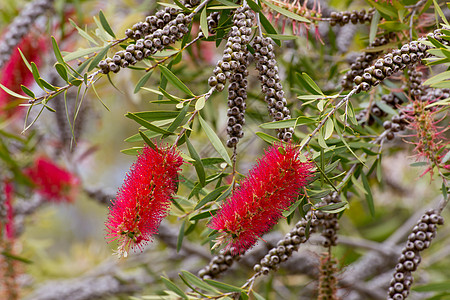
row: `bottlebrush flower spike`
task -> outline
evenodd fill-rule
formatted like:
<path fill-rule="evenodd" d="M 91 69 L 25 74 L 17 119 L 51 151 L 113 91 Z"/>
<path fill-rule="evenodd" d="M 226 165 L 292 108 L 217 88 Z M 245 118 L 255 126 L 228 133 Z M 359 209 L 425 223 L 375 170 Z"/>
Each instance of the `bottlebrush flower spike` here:
<path fill-rule="evenodd" d="M 74 175 L 55 164 L 46 158 L 40 157 L 35 161 L 33 166 L 25 170 L 25 173 L 34 184 L 38 193 L 48 200 L 58 202 L 72 202 L 74 199 L 77 193 L 79 183 L 79 179 Z"/>
<path fill-rule="evenodd" d="M 18 50 L 20 49 L 29 62 L 34 62 L 39 67 L 41 64 L 41 55 L 46 51 L 47 47 L 44 37 L 39 37 L 30 34 L 23 38 L 16 49 L 14 49 L 9 61 L 0 71 L 0 83 L 16 93 L 23 93 L 21 89 L 21 84 L 27 85 L 33 82 L 33 75 L 25 64 Z M 0 116 L 5 115 L 10 116 L 20 109 L 21 107 L 18 106 L 12 107 L 12 102 L 14 98 L 2 89 L 0 89 Z"/>
<path fill-rule="evenodd" d="M 154 149 L 146 146 L 140 154 L 128 173 L 121 188 L 119 188 L 116 199 L 113 201 L 106 224 L 107 230 L 106 238 L 110 239 L 109 243 L 117 239 L 119 243 L 117 255 L 126 257 L 130 249 L 134 250 L 138 249 L 143 250 L 143 246 L 151 240 L 152 235 L 156 233 L 159 226 L 163 218 L 167 216 L 171 203 L 171 196 L 175 193 L 177 188 L 178 172 L 183 161 L 177 150 L 169 148 L 160 148 Z"/>
<path fill-rule="evenodd" d="M 302 189 L 306 185 L 312 174 L 313 163 L 309 162 L 300 162 L 300 152 L 291 143 L 284 146 L 279 144 L 270 148 L 250 171 L 248 176 L 241 182 L 240 186 L 222 206 L 210 222 L 209 227 L 216 230 L 222 234 L 217 240 L 217 245 L 227 242 L 227 247 L 232 249 L 233 254 L 242 253 L 254 245 L 257 240 L 274 226 L 282 216 L 282 212 L 288 208 L 298 197 Z"/>

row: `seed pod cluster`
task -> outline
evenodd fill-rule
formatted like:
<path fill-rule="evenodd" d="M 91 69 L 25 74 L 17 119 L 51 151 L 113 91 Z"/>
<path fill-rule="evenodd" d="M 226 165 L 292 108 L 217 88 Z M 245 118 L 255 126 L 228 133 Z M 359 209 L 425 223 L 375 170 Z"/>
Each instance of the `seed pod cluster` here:
<path fill-rule="evenodd" d="M 18 16 L 14 18 L 14 19 L 5 31 L 1 39 L 0 48 L 0 69 L 3 68 L 4 64 L 9 61 L 12 52 L 22 39 L 30 30 L 30 28 L 38 17 L 45 14 L 47 11 L 53 7 L 54 0 L 35 0 L 26 5 L 22 10 Z"/>
<path fill-rule="evenodd" d="M 265 96 L 265 100 L 268 105 L 269 114 L 273 119 L 273 121 L 277 121 L 290 119 L 291 117 L 289 108 L 287 107 L 287 103 L 281 82 L 278 69 L 277 64 L 273 50 L 273 45 L 270 38 L 265 38 L 258 36 L 254 39 L 253 45 L 252 45 L 255 51 L 256 67 L 259 72 L 259 79 L 261 83 L 262 92 Z M 293 128 L 283 128 L 277 130 L 277 136 L 279 139 L 287 142 L 291 140 L 294 131 Z"/>
<path fill-rule="evenodd" d="M 315 232 L 322 223 L 320 219 L 316 218 L 315 213 L 310 211 L 307 215 L 305 219 L 300 220 L 291 231 L 286 234 L 283 239 L 278 242 L 276 247 L 272 248 L 260 261 L 259 263 L 254 266 L 254 271 L 259 274 L 267 275 L 272 270 L 277 270 L 280 263 L 286 261 L 291 256 L 293 252 L 298 250 L 300 244 L 304 243 L 308 240 L 309 234 Z M 310 221 L 309 229 L 309 233 L 307 233 L 307 228 Z"/>
<path fill-rule="evenodd" d="M 402 46 L 401 49 L 396 49 L 379 59 L 371 66 L 364 69 L 364 73 L 360 76 L 359 75 L 354 78 L 354 83 L 357 85 L 356 88 L 357 93 L 364 91 L 368 91 L 373 87 L 379 84 L 381 81 L 395 73 L 417 63 L 427 55 L 426 50 L 431 47 L 417 41 L 412 41 Z M 439 36 L 436 34 L 432 36 Z"/>
<path fill-rule="evenodd" d="M 211 279 L 216 278 L 219 274 L 224 272 L 229 269 L 234 262 L 240 259 L 241 255 L 235 255 L 233 256 L 231 251 L 229 248 L 228 250 L 222 249 L 219 255 L 215 255 L 207 266 L 203 268 L 198 272 L 198 276 L 204 280 L 207 279 Z"/>
<path fill-rule="evenodd" d="M 344 76 L 341 81 L 341 86 L 345 89 L 351 89 L 353 86 L 353 81 L 355 77 L 363 75 L 365 69 L 369 67 L 372 63 L 383 51 L 378 51 L 376 52 L 366 52 L 357 57 L 354 63 L 351 64 L 350 69 Z M 393 32 L 380 37 L 378 37 L 366 48 L 369 49 L 385 45 L 396 36 Z"/>
<path fill-rule="evenodd" d="M 159 29 L 163 29 L 170 21 L 174 20 L 177 16 L 183 10 L 172 7 L 166 7 L 160 10 L 159 10 L 153 15 L 147 16 L 144 22 L 140 22 L 136 23 L 130 28 L 125 31 L 125 35 L 129 38 L 136 40 L 138 40 L 154 32 Z M 186 1 L 181 1 L 187 8 L 191 8 L 197 6 L 200 2 L 200 0 L 188 0 Z"/>
<path fill-rule="evenodd" d="M 422 84 L 422 80 L 423 74 L 421 71 L 418 71 L 414 68 L 410 68 L 407 73 L 409 78 L 407 83 L 410 95 L 414 98 L 419 99 L 424 92 L 425 92 L 425 88 Z"/>
<path fill-rule="evenodd" d="M 390 121 L 386 121 L 382 124 L 384 128 L 386 133 L 385 136 L 387 140 L 391 140 L 395 138 L 395 134 L 398 132 L 405 130 L 407 125 L 409 124 L 407 114 L 403 112 L 405 111 L 400 111 L 400 115 L 394 115 L 391 119 Z"/>
<path fill-rule="evenodd" d="M 213 72 L 215 74 L 208 79 L 208 84 L 219 92 L 223 91 L 227 80 L 230 79 L 233 74 L 238 68 L 240 64 L 247 64 L 247 46 L 250 41 L 252 32 L 252 27 L 255 18 L 255 14 L 247 4 L 244 5 L 236 9 L 235 13 L 233 16 L 233 25 L 230 30 L 222 59 L 218 61 L 218 62 Z"/>
<path fill-rule="evenodd" d="M 337 294 L 337 279 L 335 274 L 337 273 L 337 267 L 336 269 L 337 261 L 328 253 L 323 253 L 320 258 L 319 282 L 318 295 L 318 300 L 333 300 L 338 299 Z"/>
<path fill-rule="evenodd" d="M 244 50 L 243 54 L 244 58 L 244 62 L 239 62 L 238 67 L 231 76 L 228 88 L 228 108 L 227 114 L 228 118 L 227 123 L 227 133 L 229 137 L 227 141 L 227 147 L 232 148 L 236 147 L 237 144 L 244 134 L 243 127 L 245 124 L 245 114 L 248 82 L 247 77 L 249 73 L 247 69 L 248 61 L 248 52 Z"/>
<path fill-rule="evenodd" d="M 152 55 L 159 51 L 163 50 L 166 46 L 175 42 L 180 39 L 189 31 L 188 26 L 192 20 L 190 16 L 182 13 L 178 13 L 175 18 L 167 23 L 162 29 L 158 29 L 154 32 L 136 41 L 135 44 L 130 44 L 123 50 L 116 52 L 112 58 L 107 58 L 99 62 L 98 66 L 104 74 L 111 72 L 117 73 L 122 68 L 126 68 L 130 65 L 134 65 L 139 61 Z"/>
<path fill-rule="evenodd" d="M 338 221 L 337 214 L 330 213 L 326 213 L 319 210 L 315 212 L 316 217 L 322 221 L 323 226 L 322 235 L 325 239 L 323 243 L 323 247 L 337 246 L 337 232 L 339 229 L 339 225 Z M 323 205 L 328 205 L 341 202 L 338 192 L 334 192 L 328 195 L 322 199 Z"/>
<path fill-rule="evenodd" d="M 408 236 L 408 240 L 405 247 L 403 248 L 402 253 L 395 268 L 396 270 L 390 283 L 390 286 L 388 290 L 388 300 L 401 300 L 406 299 L 409 294 L 410 288 L 413 282 L 412 272 L 416 270 L 421 261 L 421 257 L 420 252 L 429 247 L 432 240 L 436 235 L 436 229 L 437 225 L 441 225 L 445 222 L 443 218 L 436 210 L 429 210 L 423 215 L 418 223 L 413 229 L 412 233 Z"/>
<path fill-rule="evenodd" d="M 219 23 L 220 16 L 220 12 L 212 12 L 207 18 L 208 30 L 210 34 L 215 34 L 216 30 L 214 30 L 218 27 Z"/>
<path fill-rule="evenodd" d="M 343 26 L 350 23 L 350 22 L 353 24 L 357 24 L 358 22 L 362 24 L 366 22 L 370 22 L 376 9 L 372 8 L 368 11 L 367 13 L 365 9 L 361 9 L 358 13 L 358 11 L 354 10 L 351 12 L 347 11 L 341 12 L 332 12 L 329 17 L 330 17 L 330 25 L 333 26 Z"/>
<path fill-rule="evenodd" d="M 443 89 L 427 88 L 424 93 L 421 97 L 420 100 L 424 102 L 427 101 L 432 102 L 437 101 L 443 99 L 449 98 L 450 96 L 450 89 L 445 88 Z"/>

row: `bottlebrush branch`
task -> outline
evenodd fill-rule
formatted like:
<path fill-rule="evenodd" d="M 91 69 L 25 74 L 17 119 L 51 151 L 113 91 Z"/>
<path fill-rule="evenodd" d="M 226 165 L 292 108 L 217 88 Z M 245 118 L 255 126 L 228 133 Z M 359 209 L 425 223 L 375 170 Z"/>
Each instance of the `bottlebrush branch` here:
<path fill-rule="evenodd" d="M 284 145 L 279 144 L 270 148 L 242 182 L 239 187 L 220 209 L 210 222 L 209 227 L 218 231 L 223 234 L 217 239 L 217 245 L 227 242 L 227 249 L 231 249 L 233 254 L 242 253 L 252 247 L 259 238 L 273 227 L 282 216 L 282 212 L 290 206 L 298 197 L 302 189 L 307 183 L 312 174 L 313 164 L 309 162 L 301 162 L 299 149 L 290 144 Z"/>
<path fill-rule="evenodd" d="M 119 240 L 118 255 L 126 257 L 130 249 L 134 250 L 137 248 L 142 251 L 144 245 L 150 241 L 152 236 L 157 230 L 163 218 L 167 216 L 171 203 L 171 197 L 176 191 L 176 185 L 178 178 L 178 172 L 183 161 L 177 150 L 169 148 L 158 148 L 154 149 L 146 146 L 139 155 L 136 161 L 132 166 L 117 194 L 117 196 L 109 210 L 110 210 L 107 222 L 106 221 L 107 232 L 106 236 L 110 241 Z"/>

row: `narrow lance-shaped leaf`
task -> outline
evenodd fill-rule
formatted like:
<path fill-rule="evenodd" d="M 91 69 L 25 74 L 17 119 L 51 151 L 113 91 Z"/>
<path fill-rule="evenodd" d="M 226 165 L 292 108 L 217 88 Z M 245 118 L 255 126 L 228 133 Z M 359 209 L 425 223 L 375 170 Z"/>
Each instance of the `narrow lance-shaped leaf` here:
<path fill-rule="evenodd" d="M 215 149 L 231 167 L 232 163 L 227 151 L 217 135 L 214 131 L 199 114 L 199 121 L 201 125 L 201 126 Z"/>
<path fill-rule="evenodd" d="M 186 141 L 188 148 L 189 153 L 191 157 L 195 160 L 194 165 L 195 168 L 200 182 L 202 186 L 205 186 L 206 185 L 205 172 L 204 167 L 199 156 L 197 152 L 190 141 L 188 140 L 190 139 L 186 139 Z"/>
<path fill-rule="evenodd" d="M 180 90 L 189 95 L 193 97 L 195 96 L 181 80 L 177 77 L 166 67 L 162 65 L 159 66 L 161 72 L 167 80 Z"/>
<path fill-rule="evenodd" d="M 175 293 L 179 296 L 184 299 L 188 299 L 187 295 L 174 283 L 168 279 L 162 276 L 161 277 L 161 278 L 163 282 L 169 290 L 173 291 Z"/>
<path fill-rule="evenodd" d="M 208 28 L 207 19 L 206 10 L 207 12 L 206 6 L 202 11 L 200 17 L 200 24 L 201 30 L 203 34 L 207 39 L 208 37 Z"/>
<path fill-rule="evenodd" d="M 100 10 L 99 15 L 100 21 L 102 26 L 104 30 L 114 38 L 116 38 L 115 34 L 114 33 L 106 19 L 102 11 L 103 10 Z"/>
<path fill-rule="evenodd" d="M 307 23 L 311 23 L 311 21 L 304 17 L 298 15 L 290 11 L 273 4 L 267 1 L 263 0 L 262 1 L 263 3 L 268 6 L 272 9 L 285 16 L 291 19 L 301 22 Z"/>

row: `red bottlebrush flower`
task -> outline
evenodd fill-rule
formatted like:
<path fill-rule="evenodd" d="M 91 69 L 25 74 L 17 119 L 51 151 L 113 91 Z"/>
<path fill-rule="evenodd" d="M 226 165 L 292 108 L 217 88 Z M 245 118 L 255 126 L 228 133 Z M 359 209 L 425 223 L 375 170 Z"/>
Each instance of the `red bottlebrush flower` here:
<path fill-rule="evenodd" d="M 143 246 L 151 240 L 152 235 L 156 233 L 159 226 L 163 218 L 167 216 L 171 203 L 171 197 L 175 193 L 177 188 L 178 172 L 183 161 L 177 150 L 169 148 L 160 148 L 154 149 L 146 146 L 142 151 L 128 173 L 121 188 L 119 188 L 116 198 L 109 209 L 109 215 L 106 223 L 107 231 L 106 237 L 112 240 L 109 241 L 119 240 L 118 255 L 126 257 L 130 249 L 134 250 L 138 249 L 143 250 Z"/>
<path fill-rule="evenodd" d="M 414 100 L 411 112 L 405 111 L 409 122 L 409 128 L 415 131 L 415 135 L 410 136 L 415 138 L 411 143 L 415 145 L 415 151 L 417 154 L 417 158 L 422 157 L 426 159 L 429 165 L 423 174 L 430 173 L 432 178 L 435 167 L 440 168 L 446 168 L 443 160 L 448 152 L 443 149 L 449 143 L 443 133 L 449 128 L 447 127 L 443 129 L 436 125 L 441 121 L 436 119 L 436 107 L 426 108 L 431 103 L 428 101 Z"/>
<path fill-rule="evenodd" d="M 71 173 L 63 169 L 46 158 L 41 157 L 41 158 L 36 159 L 33 166 L 25 170 L 25 173 L 35 185 L 37 192 L 48 200 L 59 202 L 72 202 L 74 199 L 77 193 L 79 183 L 79 179 Z"/>
<path fill-rule="evenodd" d="M 218 231 L 222 234 L 216 243 L 227 242 L 227 248 L 231 248 L 234 254 L 242 253 L 254 245 L 257 240 L 274 226 L 282 216 L 282 212 L 290 206 L 298 197 L 302 189 L 307 183 L 312 174 L 313 163 L 307 162 L 300 162 L 300 152 L 293 145 L 289 144 L 285 146 L 279 145 L 272 146 L 250 171 L 248 176 L 241 182 L 239 187 L 227 201 L 222 205 L 220 209 L 210 222 L 209 227 Z"/>
<path fill-rule="evenodd" d="M 12 54 L 9 61 L 2 69 L 0 73 L 0 83 L 16 93 L 23 93 L 21 89 L 21 85 L 27 85 L 33 82 L 33 76 L 25 64 L 18 50 L 20 49 L 29 62 L 35 62 L 38 67 L 40 65 L 42 53 L 46 50 L 47 46 L 44 37 L 38 38 L 32 35 L 24 37 Z M 4 91 L 5 90 L 0 89 L 0 115 L 10 116 L 15 112 L 15 108 L 19 107 L 16 105 L 12 105 L 12 101 L 16 99 Z"/>

